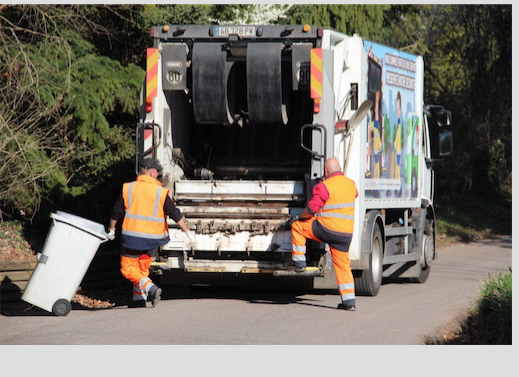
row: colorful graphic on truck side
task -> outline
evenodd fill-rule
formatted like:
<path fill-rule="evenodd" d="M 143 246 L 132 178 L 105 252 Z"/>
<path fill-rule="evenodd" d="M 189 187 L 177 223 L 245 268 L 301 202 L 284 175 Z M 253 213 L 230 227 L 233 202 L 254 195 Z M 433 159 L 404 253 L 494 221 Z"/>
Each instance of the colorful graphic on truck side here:
<path fill-rule="evenodd" d="M 368 115 L 368 122 L 366 144 L 367 156 L 365 174 L 365 192 L 367 198 L 415 198 L 418 194 L 418 159 L 421 140 L 421 124 L 416 101 L 416 93 L 417 57 L 370 41 L 365 41 L 364 47 L 367 53 L 367 89 L 368 97 L 374 104 Z"/>

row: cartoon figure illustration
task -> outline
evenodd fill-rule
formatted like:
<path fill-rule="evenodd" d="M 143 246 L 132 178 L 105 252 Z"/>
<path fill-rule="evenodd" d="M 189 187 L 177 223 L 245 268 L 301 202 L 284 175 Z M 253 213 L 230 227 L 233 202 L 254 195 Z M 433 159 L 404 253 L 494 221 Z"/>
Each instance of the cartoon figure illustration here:
<path fill-rule="evenodd" d="M 384 109 L 382 118 L 383 140 L 382 151 L 383 149 L 382 170 L 382 175 L 387 178 L 393 178 L 394 174 L 394 155 L 392 139 L 393 128 L 389 117 L 387 109 Z"/>
<path fill-rule="evenodd" d="M 373 102 L 367 125 L 366 146 L 368 154 L 366 158 L 365 171 L 365 180 L 366 194 L 371 198 L 389 197 L 398 199 L 417 198 L 420 184 L 418 157 L 420 151 L 419 144 L 421 140 L 419 108 L 418 104 L 421 99 L 416 94 L 416 58 L 403 52 L 399 53 L 382 45 L 370 44 L 367 50 L 367 81 L 366 85 L 367 99 Z"/>
<path fill-rule="evenodd" d="M 374 171 L 373 178 L 380 178 L 381 166 L 381 148 L 382 144 L 381 139 L 381 127 L 379 121 L 379 109 L 380 91 L 377 91 L 375 95 L 374 113 L 375 113 L 373 122 L 371 123 L 370 132 L 372 136 L 372 152 L 374 160 Z"/>
<path fill-rule="evenodd" d="M 405 177 L 407 197 L 416 197 L 418 194 L 418 170 L 419 166 L 418 159 L 420 144 L 420 129 L 418 116 L 414 115 L 408 120 L 407 131 L 406 152 L 405 156 L 406 160 L 405 168 L 406 172 Z"/>
<path fill-rule="evenodd" d="M 383 158 L 383 120 L 382 107 L 383 89 L 382 91 L 383 82 L 382 78 L 383 74 L 383 68 L 382 70 L 383 61 L 374 54 L 371 45 L 368 54 L 368 60 L 367 64 L 368 70 L 367 74 L 368 76 L 368 99 L 374 102 L 370 112 L 367 130 L 367 145 L 368 152 L 365 176 L 371 180 L 372 185 L 369 193 L 378 198 L 381 192 L 379 188 L 373 188 L 379 183 L 378 181 L 381 177 L 383 169 L 382 164 L 384 163 Z"/>
<path fill-rule="evenodd" d="M 396 106 L 397 114 L 397 122 L 395 136 L 393 143 L 395 152 L 395 178 L 400 179 L 401 177 L 401 172 L 400 167 L 401 169 L 402 155 L 402 129 L 401 112 L 401 108 L 402 100 L 400 90 L 397 94 L 397 108 Z"/>

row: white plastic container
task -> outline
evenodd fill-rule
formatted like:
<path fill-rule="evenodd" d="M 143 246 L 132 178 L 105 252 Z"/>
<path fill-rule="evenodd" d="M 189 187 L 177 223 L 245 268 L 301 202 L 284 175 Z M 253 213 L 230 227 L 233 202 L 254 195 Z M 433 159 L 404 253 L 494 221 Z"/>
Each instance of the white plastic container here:
<path fill-rule="evenodd" d="M 22 299 L 27 302 L 59 316 L 66 316 L 71 311 L 71 302 L 83 278 L 101 243 L 108 240 L 108 236 L 103 225 L 62 211 L 58 211 L 50 215 L 53 220 L 42 251 L 38 258 L 38 263 L 22 295 Z"/>

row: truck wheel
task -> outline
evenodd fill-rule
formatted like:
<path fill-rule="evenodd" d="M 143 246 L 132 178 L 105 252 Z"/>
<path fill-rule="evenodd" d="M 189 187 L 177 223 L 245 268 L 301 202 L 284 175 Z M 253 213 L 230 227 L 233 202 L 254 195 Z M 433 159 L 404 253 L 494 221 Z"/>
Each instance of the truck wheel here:
<path fill-rule="evenodd" d="M 52 311 L 55 315 L 60 316 L 66 316 L 71 310 L 71 304 L 68 300 L 64 299 L 59 299 L 53 304 L 52 308 Z"/>
<path fill-rule="evenodd" d="M 379 224 L 374 221 L 370 246 L 369 261 L 369 269 L 361 271 L 361 275 L 355 278 L 355 291 L 357 295 L 376 296 L 378 293 L 382 283 L 383 263 L 383 242 L 382 235 Z"/>
<path fill-rule="evenodd" d="M 434 258 L 434 240 L 432 236 L 427 234 L 423 234 L 422 251 L 422 255 L 420 261 L 420 270 L 418 276 L 410 279 L 412 282 L 421 283 L 425 283 L 428 278 L 430 271 L 432 262 Z"/>

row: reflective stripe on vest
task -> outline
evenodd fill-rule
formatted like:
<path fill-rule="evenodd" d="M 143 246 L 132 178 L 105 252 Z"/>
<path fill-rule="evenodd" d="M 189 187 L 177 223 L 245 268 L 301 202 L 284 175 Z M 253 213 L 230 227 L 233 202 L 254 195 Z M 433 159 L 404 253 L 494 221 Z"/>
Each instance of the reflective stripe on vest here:
<path fill-rule="evenodd" d="M 329 197 L 325 204 L 315 216 L 322 225 L 331 230 L 346 233 L 353 233 L 355 202 L 357 194 L 355 183 L 350 179 L 342 175 L 334 175 L 322 181 L 329 191 Z"/>
<path fill-rule="evenodd" d="M 325 217 L 345 219 L 349 220 L 353 220 L 355 216 L 351 215 L 345 215 L 337 213 L 328 212 L 324 213 L 323 213 L 320 212 L 315 215 L 318 217 Z"/>

